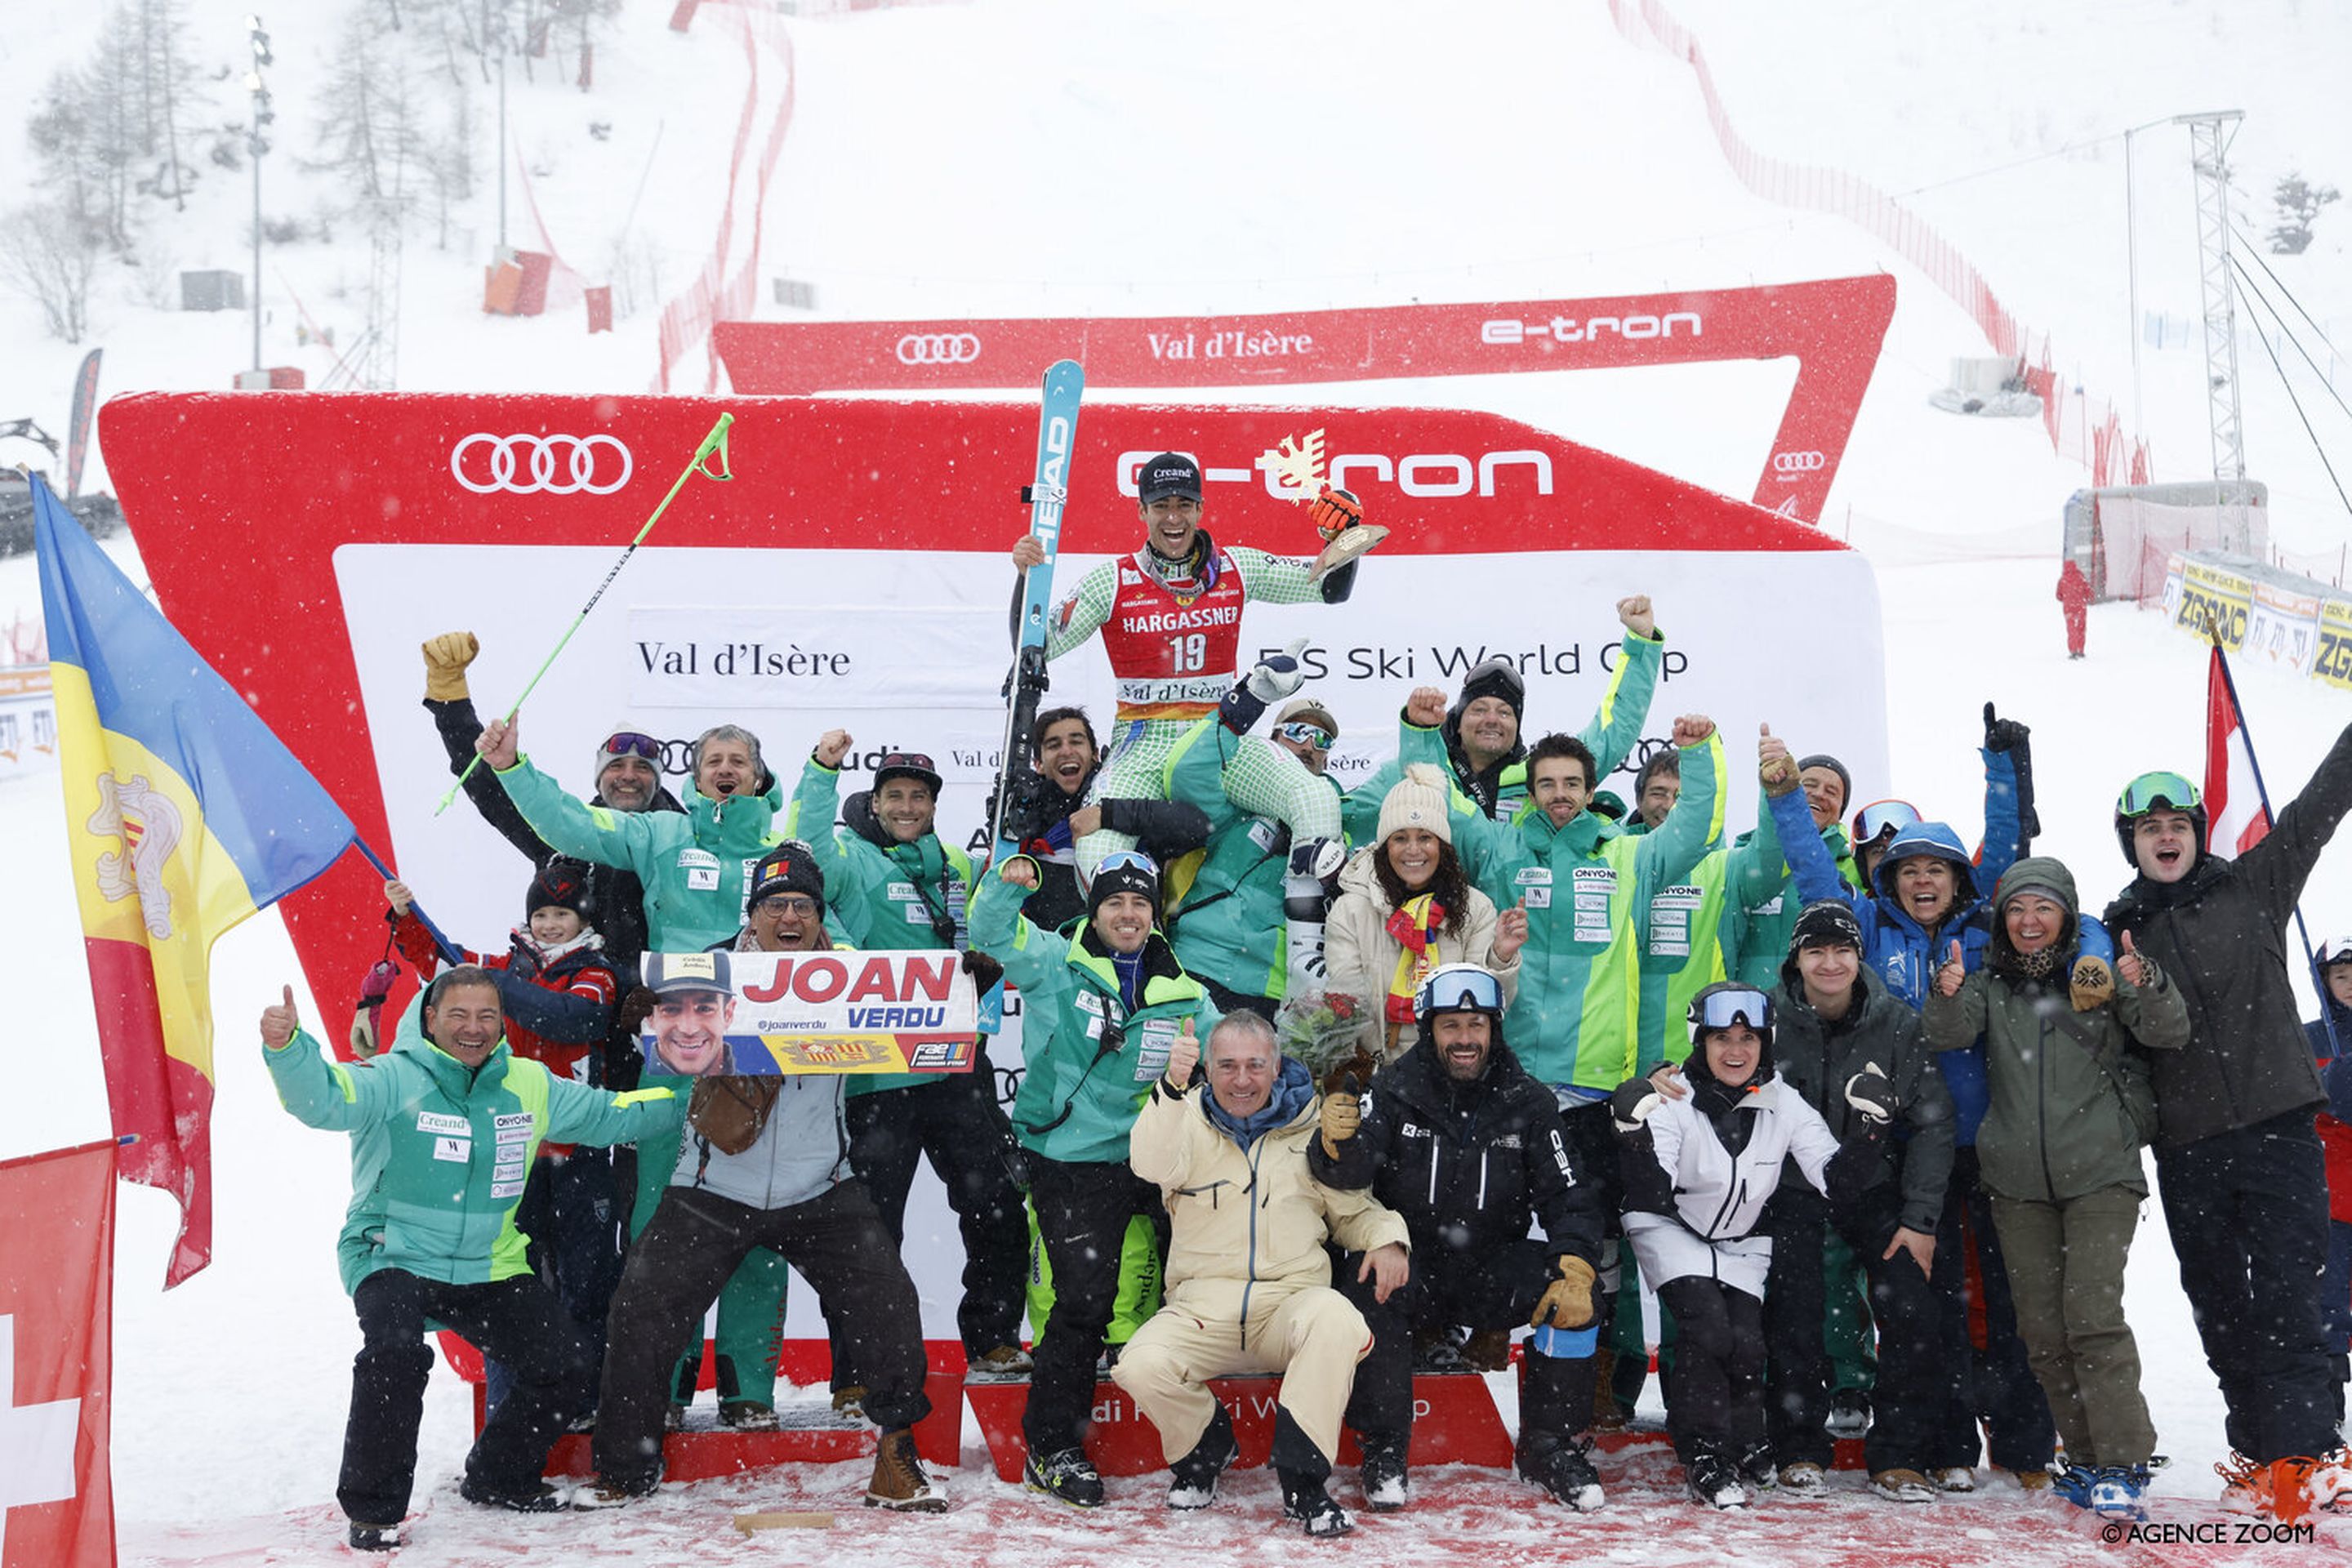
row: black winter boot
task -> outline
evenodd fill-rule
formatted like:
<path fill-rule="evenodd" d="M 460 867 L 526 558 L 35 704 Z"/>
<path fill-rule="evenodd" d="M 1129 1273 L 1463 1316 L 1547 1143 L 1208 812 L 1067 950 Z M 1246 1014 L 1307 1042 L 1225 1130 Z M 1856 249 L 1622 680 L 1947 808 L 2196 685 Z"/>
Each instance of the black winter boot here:
<path fill-rule="evenodd" d="M 1215 1500 L 1219 1478 L 1239 1454 L 1228 1413 L 1220 1404 L 1193 1449 L 1171 1465 L 1168 1507 L 1178 1510 L 1195 1510 L 1209 1507 Z"/>

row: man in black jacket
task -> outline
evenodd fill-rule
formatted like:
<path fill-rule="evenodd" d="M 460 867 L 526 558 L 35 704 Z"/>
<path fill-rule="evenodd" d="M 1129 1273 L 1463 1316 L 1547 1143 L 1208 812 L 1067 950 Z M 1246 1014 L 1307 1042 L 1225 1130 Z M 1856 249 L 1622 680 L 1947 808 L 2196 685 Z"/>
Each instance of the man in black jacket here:
<path fill-rule="evenodd" d="M 1503 997 L 1496 977 L 1477 964 L 1443 965 L 1424 980 L 1416 996 L 1417 1043 L 1373 1078 L 1366 1110 L 1343 1095 L 1326 1097 L 1322 1134 L 1309 1151 L 1309 1171 L 1327 1186 L 1366 1188 L 1407 1220 L 1416 1266 L 1407 1285 L 1381 1302 L 1355 1258 L 1345 1258 L 1334 1277 L 1372 1327 L 1375 1343 L 1360 1368 L 1346 1419 L 1360 1433 L 1367 1502 L 1378 1511 L 1404 1506 L 1412 1407 L 1412 1346 L 1415 1326 L 1431 1323 L 1496 1330 L 1536 1324 L 1524 1358 L 1517 1471 L 1577 1510 L 1599 1508 L 1603 1493 L 1588 1457 L 1593 1405 L 1595 1276 L 1603 1223 L 1596 1187 L 1579 1178 L 1551 1091 L 1529 1075 L 1501 1040 Z M 1528 1240 L 1530 1212 L 1542 1226 L 1543 1243 Z"/>
<path fill-rule="evenodd" d="M 1888 1153 L 1893 1173 L 1867 1188 L 1854 1205 L 1837 1209 L 1794 1174 L 1781 1182 L 1768 1219 L 1774 1244 L 1763 1314 L 1770 1350 L 1767 1409 L 1779 1483 L 1795 1492 L 1818 1493 L 1833 1452 L 1827 1430 L 1829 1370 L 1823 1331 L 1825 1230 L 1833 1223 L 1863 1266 L 1880 1339 L 1874 1417 L 1864 1444 L 1867 1468 L 1884 1493 L 1925 1499 L 1929 1471 L 1948 1466 L 1970 1466 L 1976 1454 L 1938 1453 L 1942 1413 L 1958 1399 L 1965 1364 L 1938 1352 L 1938 1324 L 1954 1307 L 1931 1285 L 1936 1234 L 1955 1154 L 1954 1107 L 1923 1034 L 1918 1014 L 1866 981 L 1862 973 L 1863 934 L 1852 910 L 1842 900 L 1822 900 L 1801 911 L 1773 1003 L 1778 1024 L 1772 1050 L 1782 1079 L 1817 1110 L 1843 1144 L 1857 1116 L 1843 1088 L 1856 1074 L 1874 1069 L 1891 1081 L 1902 1111 Z"/>
<path fill-rule="evenodd" d="M 2326 1103 L 2291 989 L 2284 928 L 2321 852 L 2352 805 L 2352 728 L 2347 728 L 2268 835 L 2233 860 L 2211 853 L 2201 792 L 2178 773 L 2145 773 L 2124 788 L 2115 816 L 2120 845 L 2138 874 L 2105 914 L 2108 929 L 2156 961 L 2180 988 L 2192 1023 L 2187 1047 L 2152 1055 L 2160 1127 L 2155 1151 L 2160 1201 L 2207 1357 L 2223 1395 L 2231 1455 L 2223 1505 L 2255 1508 L 2288 1521 L 2352 1494 L 2352 1467 L 2337 1434 L 2344 1409 L 2323 1333 L 2318 1293 L 2327 1247 L 2327 1191 L 2314 1113 Z"/>

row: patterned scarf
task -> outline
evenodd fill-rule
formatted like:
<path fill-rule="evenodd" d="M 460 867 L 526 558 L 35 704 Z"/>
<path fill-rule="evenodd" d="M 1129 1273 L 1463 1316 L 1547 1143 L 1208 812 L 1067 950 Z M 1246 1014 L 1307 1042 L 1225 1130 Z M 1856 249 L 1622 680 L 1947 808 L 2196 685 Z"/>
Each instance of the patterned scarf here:
<path fill-rule="evenodd" d="M 1437 964 L 1436 935 L 1446 920 L 1446 910 L 1430 893 L 1409 898 L 1391 913 L 1385 923 L 1386 931 L 1400 943 L 1402 948 L 1386 1002 L 1385 1020 L 1395 1025 L 1413 1022 L 1414 1001 L 1421 983 Z"/>

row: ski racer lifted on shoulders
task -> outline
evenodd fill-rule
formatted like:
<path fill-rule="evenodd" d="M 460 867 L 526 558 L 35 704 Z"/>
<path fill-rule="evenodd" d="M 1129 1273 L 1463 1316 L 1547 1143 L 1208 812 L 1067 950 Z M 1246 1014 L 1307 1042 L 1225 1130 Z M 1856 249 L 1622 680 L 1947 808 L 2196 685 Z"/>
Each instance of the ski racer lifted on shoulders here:
<path fill-rule="evenodd" d="M 1348 491 L 1323 485 L 1309 515 L 1328 543 L 1318 562 L 1280 558 L 1257 549 L 1219 546 L 1202 527 L 1202 472 L 1192 458 L 1171 451 L 1144 461 L 1138 473 L 1139 515 L 1147 531 L 1143 548 L 1090 570 L 1055 610 L 1047 642 L 1047 658 L 1058 658 L 1101 632 L 1118 690 L 1109 752 L 1088 799 L 1150 796 L 1173 746 L 1192 725 L 1213 712 L 1239 674 L 1241 610 L 1251 599 L 1281 604 L 1342 603 L 1352 589 L 1356 557 L 1382 535 L 1361 522 L 1361 505 Z M 1251 738 L 1224 774 L 1226 795 L 1244 812 L 1278 818 L 1292 831 L 1291 880 L 1300 897 L 1336 869 L 1340 856 L 1339 807 L 1330 792 L 1290 754 L 1260 739 Z M 1320 977 L 1320 911 L 1311 920 L 1295 916 L 1290 939 L 1295 968 Z M 1102 828 L 1077 843 L 1081 879 L 1108 853 L 1133 847 L 1128 837 Z M 1014 564 L 1024 572 L 1045 562 L 1044 548 L 1026 533 L 1012 552 Z"/>

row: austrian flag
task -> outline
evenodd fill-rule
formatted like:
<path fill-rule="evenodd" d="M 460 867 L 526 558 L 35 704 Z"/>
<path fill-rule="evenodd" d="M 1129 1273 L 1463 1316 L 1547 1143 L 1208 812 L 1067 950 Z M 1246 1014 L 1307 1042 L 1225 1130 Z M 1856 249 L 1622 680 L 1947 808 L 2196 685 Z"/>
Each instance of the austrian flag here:
<path fill-rule="evenodd" d="M 2273 826 L 2258 782 L 2243 721 L 2221 650 L 2217 645 L 2210 653 L 2207 749 L 2203 791 L 2208 817 L 2208 843 L 2215 852 L 2231 858 L 2243 854 L 2267 835 Z"/>

